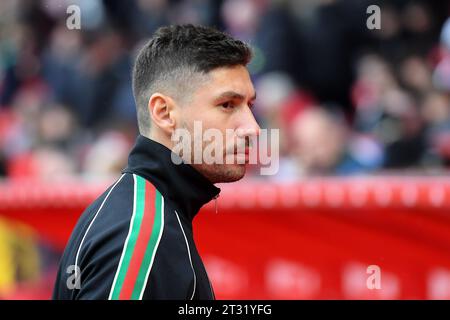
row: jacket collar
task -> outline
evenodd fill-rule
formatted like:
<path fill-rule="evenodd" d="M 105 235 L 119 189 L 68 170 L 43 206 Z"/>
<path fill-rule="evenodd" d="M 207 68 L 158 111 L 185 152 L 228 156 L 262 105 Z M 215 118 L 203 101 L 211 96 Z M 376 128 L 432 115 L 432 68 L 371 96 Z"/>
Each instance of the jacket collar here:
<path fill-rule="evenodd" d="M 216 187 L 205 177 L 190 165 L 182 162 L 178 165 L 173 163 L 171 156 L 181 159 L 165 146 L 155 141 L 140 135 L 139 135 L 134 146 L 129 155 L 128 162 L 128 166 L 121 172 L 126 173 L 134 173 L 143 177 L 151 182 L 166 199 L 171 199 L 177 204 L 184 215 L 191 221 L 202 206 L 219 195 L 220 189 Z"/>

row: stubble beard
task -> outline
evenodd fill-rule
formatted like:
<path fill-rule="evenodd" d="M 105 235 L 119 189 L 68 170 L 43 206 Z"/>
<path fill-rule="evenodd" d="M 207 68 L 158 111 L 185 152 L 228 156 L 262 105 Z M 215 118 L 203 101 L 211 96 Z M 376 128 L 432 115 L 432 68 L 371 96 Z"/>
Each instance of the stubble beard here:
<path fill-rule="evenodd" d="M 202 139 L 202 136 L 198 137 L 194 136 L 193 128 L 187 125 L 187 124 L 184 120 L 182 123 L 182 128 L 188 130 L 193 138 L 191 148 L 192 153 L 190 156 L 190 165 L 199 172 L 205 177 L 213 184 L 218 183 L 228 183 L 237 181 L 241 179 L 245 176 L 246 168 L 246 164 L 226 164 L 225 159 L 225 154 L 222 164 L 218 163 L 208 164 L 202 159 L 201 163 L 199 164 L 194 163 L 194 157 L 195 151 L 202 152 L 202 150 L 194 150 L 195 145 L 194 140 L 197 139 Z M 202 143 L 203 150 L 205 150 L 206 145 Z M 183 155 L 183 158 L 187 156 L 189 155 Z"/>

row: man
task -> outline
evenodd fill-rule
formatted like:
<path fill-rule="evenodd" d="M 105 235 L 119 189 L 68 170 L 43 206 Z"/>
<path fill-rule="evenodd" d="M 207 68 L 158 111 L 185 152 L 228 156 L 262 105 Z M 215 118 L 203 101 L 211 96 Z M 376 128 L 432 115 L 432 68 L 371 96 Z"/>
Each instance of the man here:
<path fill-rule="evenodd" d="M 240 180 L 244 175 L 249 153 L 249 139 L 258 135 L 260 129 L 250 109 L 256 96 L 246 67 L 251 57 L 251 50 L 244 43 L 212 28 L 185 25 L 160 28 L 138 54 L 133 71 L 133 89 L 137 107 L 138 122 L 140 134 L 130 154 L 127 168 L 123 170 L 122 176 L 83 213 L 74 230 L 62 258 L 53 295 L 53 299 L 215 299 L 214 293 L 203 264 L 195 246 L 191 221 L 203 205 L 218 196 L 220 190 L 213 184 Z M 219 130 L 225 138 L 227 129 L 235 133 L 231 142 L 216 141 L 221 149 L 210 154 L 221 161 L 193 161 L 195 153 L 209 145 L 194 131 L 195 121 L 200 121 L 203 130 L 212 129 Z M 175 154 L 171 150 L 176 146 L 173 137 L 178 129 L 191 134 L 192 152 L 181 150 Z M 241 161 L 225 161 L 231 156 Z"/>

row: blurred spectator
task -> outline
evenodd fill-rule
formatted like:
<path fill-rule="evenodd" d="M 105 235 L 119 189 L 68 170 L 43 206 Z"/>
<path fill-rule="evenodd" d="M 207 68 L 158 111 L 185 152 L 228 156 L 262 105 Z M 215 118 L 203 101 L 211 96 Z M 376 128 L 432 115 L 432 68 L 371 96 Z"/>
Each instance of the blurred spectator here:
<path fill-rule="evenodd" d="M 351 132 L 347 126 L 343 117 L 332 113 L 323 107 L 310 107 L 297 115 L 294 120 L 291 126 L 291 131 L 293 142 L 292 149 L 295 161 L 297 165 L 297 176 L 302 175 L 345 175 L 372 171 L 380 165 L 381 161 L 380 151 L 376 144 L 369 140 L 359 136 L 353 136 Z"/>
<path fill-rule="evenodd" d="M 86 153 L 83 165 L 83 171 L 87 178 L 93 178 L 95 179 L 114 176 L 118 172 L 126 166 L 128 158 L 129 149 L 133 146 L 128 139 L 124 135 L 117 132 L 108 132 L 99 137 L 99 138 L 94 144 L 90 146 Z"/>
<path fill-rule="evenodd" d="M 394 89 L 388 91 L 383 97 L 381 102 L 383 107 L 384 113 L 382 118 L 378 127 L 378 135 L 381 140 L 386 146 L 384 167 L 397 169 L 404 168 L 419 167 L 425 150 L 423 122 L 412 97 L 402 90 Z"/>

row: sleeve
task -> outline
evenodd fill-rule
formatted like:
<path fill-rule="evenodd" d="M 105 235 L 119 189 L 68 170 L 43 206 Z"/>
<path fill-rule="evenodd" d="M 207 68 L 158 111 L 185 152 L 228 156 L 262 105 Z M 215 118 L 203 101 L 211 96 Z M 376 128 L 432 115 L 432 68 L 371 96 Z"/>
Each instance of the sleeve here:
<path fill-rule="evenodd" d="M 124 221 L 113 230 L 106 228 L 101 232 L 97 230 L 93 232 L 96 236 L 87 242 L 80 265 L 81 271 L 80 288 L 76 294 L 74 299 L 99 300 L 151 300 L 155 299 L 169 300 L 188 300 L 192 298 L 196 288 L 196 278 L 184 238 L 177 228 L 172 228 L 164 223 L 148 236 L 144 237 L 145 232 L 144 221 L 140 224 L 139 233 L 132 233 L 138 223 L 130 221 Z"/>

